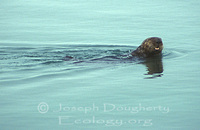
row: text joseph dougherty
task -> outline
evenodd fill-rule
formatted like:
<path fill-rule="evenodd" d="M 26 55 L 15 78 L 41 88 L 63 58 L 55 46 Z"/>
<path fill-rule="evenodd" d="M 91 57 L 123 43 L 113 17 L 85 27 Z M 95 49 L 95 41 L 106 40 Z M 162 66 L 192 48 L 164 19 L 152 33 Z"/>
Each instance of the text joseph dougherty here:
<path fill-rule="evenodd" d="M 60 103 L 58 107 L 59 108 L 52 111 L 55 112 L 70 112 L 68 111 L 73 112 L 84 112 L 85 114 L 91 112 L 95 112 L 96 110 L 96 112 L 100 111 L 105 112 L 117 112 L 124 111 L 132 113 L 137 113 L 141 111 L 148 111 L 146 112 L 158 111 L 162 113 L 168 113 L 169 111 L 169 107 L 161 106 L 162 105 L 154 106 L 144 106 L 141 104 L 136 105 L 138 106 L 128 106 L 120 105 L 105 103 L 100 107 L 95 105 L 95 104 L 90 105 L 92 106 L 82 107 L 75 107 L 65 106 Z"/>

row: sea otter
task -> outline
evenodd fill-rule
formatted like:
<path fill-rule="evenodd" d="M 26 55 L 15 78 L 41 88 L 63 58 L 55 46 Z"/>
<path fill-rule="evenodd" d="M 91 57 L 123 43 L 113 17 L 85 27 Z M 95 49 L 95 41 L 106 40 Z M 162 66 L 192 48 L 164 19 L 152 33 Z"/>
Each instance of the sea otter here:
<path fill-rule="evenodd" d="M 131 53 L 132 56 L 145 57 L 149 57 L 157 55 L 160 55 L 163 49 L 163 46 L 162 39 L 158 37 L 151 37 L 149 38 L 148 38 L 145 40 L 143 42 L 138 48 Z"/>

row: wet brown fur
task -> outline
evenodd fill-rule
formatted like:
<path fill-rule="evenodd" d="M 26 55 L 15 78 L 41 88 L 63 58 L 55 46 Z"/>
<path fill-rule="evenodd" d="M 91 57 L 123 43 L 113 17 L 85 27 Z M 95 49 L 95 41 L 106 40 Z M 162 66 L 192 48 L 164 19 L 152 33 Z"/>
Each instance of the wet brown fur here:
<path fill-rule="evenodd" d="M 148 38 L 145 40 L 143 42 L 138 48 L 131 53 L 132 56 L 145 57 L 149 57 L 161 54 L 162 50 L 163 50 L 163 46 L 162 39 L 158 37 L 151 37 L 149 38 Z"/>

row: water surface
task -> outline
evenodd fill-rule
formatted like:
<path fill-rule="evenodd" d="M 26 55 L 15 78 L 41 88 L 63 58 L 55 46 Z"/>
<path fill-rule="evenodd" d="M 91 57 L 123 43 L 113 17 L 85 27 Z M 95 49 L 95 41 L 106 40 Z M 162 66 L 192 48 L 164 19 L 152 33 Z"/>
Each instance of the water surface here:
<path fill-rule="evenodd" d="M 199 21 L 200 17 L 199 1 L 193 0 L 188 2 L 184 1 L 139 1 L 128 0 L 123 2 L 118 0 L 107 1 L 103 0 L 78 0 L 57 0 L 59 1 L 45 0 L 41 1 L 37 0 L 30 1 L 18 0 L 9 1 L 1 0 L 0 11 L 0 86 L 1 93 L 0 108 L 0 124 L 2 129 L 7 130 L 11 129 L 24 130 L 48 129 L 97 130 L 110 130 L 139 129 L 158 130 L 163 129 L 178 130 L 199 129 L 199 111 L 200 107 L 199 84 L 200 71 L 199 67 L 200 61 L 199 57 L 200 27 Z M 164 49 L 161 57 L 157 57 L 145 59 L 134 58 L 130 56 L 130 52 L 137 48 L 143 40 L 152 36 L 162 37 L 164 45 Z"/>

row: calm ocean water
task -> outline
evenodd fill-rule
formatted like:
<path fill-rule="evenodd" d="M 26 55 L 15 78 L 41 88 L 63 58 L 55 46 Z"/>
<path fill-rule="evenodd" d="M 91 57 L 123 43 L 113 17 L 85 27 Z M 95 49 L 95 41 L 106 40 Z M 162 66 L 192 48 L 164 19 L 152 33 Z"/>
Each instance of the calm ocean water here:
<path fill-rule="evenodd" d="M 186 1 L 168 0 L 170 1 L 160 1 L 156 0 L 150 1 L 145 0 L 139 1 L 129 0 L 125 1 L 115 0 L 59 0 L 55 1 L 51 0 L 34 0 L 30 1 L 20 0 L 1 0 L 0 9 L 0 104 L 0 125 L 2 130 L 36 130 L 40 129 L 45 130 L 128 130 L 136 129 L 157 130 L 194 130 L 199 129 L 200 113 L 200 85 L 200 68 L 199 47 L 200 39 L 200 2 L 196 0 Z M 146 59 L 138 59 L 132 58 L 128 55 L 141 44 L 143 40 L 152 36 L 162 37 L 164 48 L 162 57 L 158 57 Z"/>

